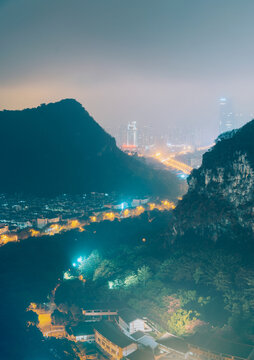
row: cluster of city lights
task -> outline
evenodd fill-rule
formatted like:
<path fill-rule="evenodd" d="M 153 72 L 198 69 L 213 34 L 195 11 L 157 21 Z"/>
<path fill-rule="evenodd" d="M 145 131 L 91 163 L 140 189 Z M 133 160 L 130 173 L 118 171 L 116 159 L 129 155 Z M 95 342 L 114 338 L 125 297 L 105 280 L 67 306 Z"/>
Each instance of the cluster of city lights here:
<path fill-rule="evenodd" d="M 171 210 L 175 209 L 175 204 L 168 200 L 163 200 L 159 203 L 148 203 L 134 207 L 128 207 L 128 203 L 126 202 L 121 203 L 117 209 L 109 211 L 103 211 L 99 213 L 91 215 L 88 220 L 69 220 L 65 223 L 58 223 L 52 224 L 47 228 L 43 230 L 39 230 L 32 228 L 27 232 L 26 237 L 52 236 L 60 233 L 75 229 L 79 230 L 80 232 L 85 231 L 85 227 L 91 225 L 89 224 L 107 220 L 109 221 L 113 221 L 117 218 L 120 222 L 123 218 L 133 217 L 141 216 L 140 215 L 147 210 L 151 211 L 156 209 L 160 211 Z M 0 246 L 12 241 L 19 241 L 18 234 L 0 234 Z M 73 264 L 74 268 L 75 267 L 84 260 L 80 256 Z M 22 238 L 25 239 L 24 234 L 22 234 Z"/>

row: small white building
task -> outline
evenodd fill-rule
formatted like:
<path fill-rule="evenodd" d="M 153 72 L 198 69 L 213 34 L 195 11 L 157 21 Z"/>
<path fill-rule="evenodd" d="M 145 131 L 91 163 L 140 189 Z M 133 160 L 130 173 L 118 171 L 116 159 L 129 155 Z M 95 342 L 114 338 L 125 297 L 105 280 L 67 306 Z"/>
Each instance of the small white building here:
<path fill-rule="evenodd" d="M 60 221 L 60 217 L 55 217 L 53 218 L 49 218 L 47 219 L 47 223 L 59 223 Z"/>
<path fill-rule="evenodd" d="M 144 332 L 148 332 L 153 330 L 147 325 L 146 320 L 143 319 L 139 317 L 138 316 L 133 310 L 129 309 L 123 309 L 118 312 L 118 319 L 117 321 L 119 326 L 122 330 L 124 332 L 130 335 L 138 331 Z"/>
<path fill-rule="evenodd" d="M 146 199 L 133 199 L 131 203 L 132 208 L 133 207 L 137 207 L 138 206 L 147 204 L 149 200 L 149 198 L 144 198 Z"/>

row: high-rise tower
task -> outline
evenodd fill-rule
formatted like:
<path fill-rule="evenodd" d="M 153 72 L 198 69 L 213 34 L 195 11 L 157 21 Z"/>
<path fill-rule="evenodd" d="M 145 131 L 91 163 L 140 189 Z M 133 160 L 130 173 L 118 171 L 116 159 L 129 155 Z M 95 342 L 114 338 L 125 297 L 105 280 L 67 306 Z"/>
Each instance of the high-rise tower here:
<path fill-rule="evenodd" d="M 127 146 L 133 147 L 137 147 L 137 132 L 136 121 L 133 121 L 128 124 L 127 135 Z"/>
<path fill-rule="evenodd" d="M 222 99 L 221 97 L 219 101 L 220 111 L 219 128 L 220 134 L 225 132 L 233 130 L 235 127 L 235 119 L 233 111 L 232 104 L 231 100 L 223 97 Z"/>

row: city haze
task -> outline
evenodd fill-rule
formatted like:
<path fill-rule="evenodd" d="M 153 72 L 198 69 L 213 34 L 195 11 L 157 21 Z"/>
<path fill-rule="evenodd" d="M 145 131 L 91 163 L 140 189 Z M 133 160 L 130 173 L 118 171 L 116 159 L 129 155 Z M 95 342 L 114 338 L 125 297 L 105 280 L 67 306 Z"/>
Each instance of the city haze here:
<path fill-rule="evenodd" d="M 219 134 L 219 97 L 231 97 L 235 112 L 243 114 L 239 125 L 251 119 L 254 110 L 253 101 L 253 43 L 249 40 L 254 34 L 254 27 L 252 19 L 254 4 L 252 0 L 230 0 L 205 2 L 200 0 L 186 1 L 179 0 L 143 1 L 94 1 L 40 0 L 35 2 L 31 0 L 0 1 L 0 48 L 0 109 L 18 109 L 35 106 L 64 98 L 76 98 L 92 115 L 105 128 L 114 135 L 118 127 L 132 121 L 136 121 L 138 127 L 151 124 L 159 134 L 177 127 L 186 131 L 198 132 L 199 143 L 208 144 Z"/>

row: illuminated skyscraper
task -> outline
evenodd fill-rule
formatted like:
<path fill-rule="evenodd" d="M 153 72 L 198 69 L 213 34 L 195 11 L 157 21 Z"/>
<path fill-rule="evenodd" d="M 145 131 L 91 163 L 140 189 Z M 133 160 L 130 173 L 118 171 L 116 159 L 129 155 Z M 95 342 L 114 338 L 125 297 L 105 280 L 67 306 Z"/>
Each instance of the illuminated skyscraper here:
<path fill-rule="evenodd" d="M 127 146 L 133 147 L 137 147 L 137 132 L 136 121 L 135 121 L 128 123 L 127 136 Z"/>
<path fill-rule="evenodd" d="M 233 130 L 235 127 L 235 118 L 232 107 L 232 101 L 231 103 L 230 99 L 224 98 L 220 98 L 220 118 L 219 129 L 220 133 L 222 133 Z"/>
<path fill-rule="evenodd" d="M 145 148 L 150 146 L 154 144 L 155 142 L 154 130 L 153 129 L 151 125 L 145 125 L 140 128 L 139 126 L 138 133 L 138 146 L 141 147 Z"/>

